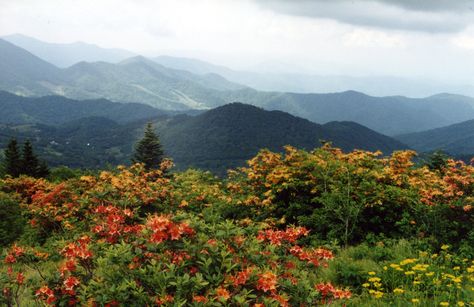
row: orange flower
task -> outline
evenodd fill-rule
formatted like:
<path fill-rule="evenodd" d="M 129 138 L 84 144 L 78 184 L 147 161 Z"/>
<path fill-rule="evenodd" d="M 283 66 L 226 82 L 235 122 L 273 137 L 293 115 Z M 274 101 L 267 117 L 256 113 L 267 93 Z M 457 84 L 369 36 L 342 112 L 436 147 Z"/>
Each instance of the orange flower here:
<path fill-rule="evenodd" d="M 4 261 L 6 262 L 4 263 L 14 263 L 16 262 L 16 258 L 12 255 L 10 254 L 6 256 Z"/>
<path fill-rule="evenodd" d="M 207 303 L 208 301 L 208 299 L 207 298 L 203 296 L 197 295 L 198 296 L 193 296 L 193 300 L 194 302 L 203 303 Z"/>
<path fill-rule="evenodd" d="M 228 290 L 222 287 L 220 287 L 216 289 L 216 295 L 218 298 L 226 301 L 227 300 L 230 298 L 230 294 Z"/>
<path fill-rule="evenodd" d="M 239 272 L 234 276 L 230 277 L 231 281 L 232 281 L 234 286 L 236 287 L 240 285 L 244 285 L 247 281 L 249 279 L 249 275 L 252 273 L 253 269 L 251 268 L 247 268 L 246 270 Z"/>
<path fill-rule="evenodd" d="M 25 277 L 23 273 L 20 272 L 17 274 L 16 281 L 18 285 L 22 285 L 24 282 Z"/>
<path fill-rule="evenodd" d="M 259 274 L 259 278 L 257 282 L 257 289 L 265 292 L 269 291 L 273 291 L 276 290 L 277 280 L 277 276 L 273 273 L 269 271 L 262 274 Z"/>

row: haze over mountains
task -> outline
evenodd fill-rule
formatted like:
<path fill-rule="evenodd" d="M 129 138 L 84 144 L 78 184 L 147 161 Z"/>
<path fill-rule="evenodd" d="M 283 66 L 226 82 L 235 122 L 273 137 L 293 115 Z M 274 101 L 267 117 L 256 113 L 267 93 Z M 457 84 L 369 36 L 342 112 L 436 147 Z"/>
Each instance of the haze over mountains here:
<path fill-rule="evenodd" d="M 470 96 L 474 96 L 474 86 L 470 84 L 450 84 L 432 80 L 410 79 L 385 75 L 363 76 L 334 75 L 322 74 L 288 72 L 288 68 L 285 64 L 282 70 L 279 64 L 272 62 L 260 65 L 243 70 L 236 70 L 197 59 L 164 55 L 155 57 L 150 57 L 156 62 L 170 68 L 188 71 L 198 75 L 211 74 L 217 74 L 233 82 L 264 91 L 292 92 L 303 93 L 340 92 L 350 90 L 354 90 L 376 96 L 383 96 L 402 95 L 410 97 L 425 97 L 441 92 L 452 92 Z M 129 50 L 104 48 L 91 44 L 80 42 L 65 44 L 50 43 L 20 34 L 13 34 L 2 37 L 2 38 L 30 52 L 60 68 L 65 68 L 80 62 L 94 62 L 101 61 L 115 63 L 137 55 Z"/>
<path fill-rule="evenodd" d="M 161 57 L 153 59 L 137 56 L 122 61 L 116 64 L 104 62 L 81 62 L 65 69 L 61 69 L 12 44 L 2 40 L 0 44 L 0 66 L 2 70 L 0 77 L 0 89 L 27 96 L 60 95 L 76 99 L 94 99 L 105 98 L 113 101 L 145 103 L 163 110 L 173 110 L 208 109 L 236 101 L 256 105 L 271 110 L 281 110 L 320 123 L 332 121 L 353 121 L 385 134 L 394 135 L 416 132 L 441 127 L 474 118 L 474 99 L 465 96 L 445 94 L 416 99 L 399 96 L 383 97 L 374 97 L 353 91 L 330 94 L 304 94 L 260 91 L 229 81 L 215 73 L 207 73 L 210 65 L 195 60 Z M 213 65 L 213 70 L 224 74 L 232 70 Z M 156 61 L 179 69 L 175 69 L 160 65 Z"/>

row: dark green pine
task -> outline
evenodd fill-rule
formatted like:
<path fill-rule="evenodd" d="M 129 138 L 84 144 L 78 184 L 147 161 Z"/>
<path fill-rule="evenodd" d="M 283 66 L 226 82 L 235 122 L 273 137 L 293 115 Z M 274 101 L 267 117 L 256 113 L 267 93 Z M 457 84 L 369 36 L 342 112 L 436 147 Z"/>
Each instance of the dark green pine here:
<path fill-rule="evenodd" d="M 33 147 L 30 140 L 26 140 L 24 144 L 22 149 L 21 168 L 21 174 L 23 174 L 34 177 L 38 177 L 39 161 L 35 154 L 34 155 Z"/>
<path fill-rule="evenodd" d="M 4 152 L 5 158 L 3 162 L 5 173 L 13 177 L 17 177 L 20 175 L 21 171 L 21 158 L 19 150 L 17 141 L 13 137 L 9 142 Z"/>
<path fill-rule="evenodd" d="M 163 154 L 164 154 L 158 135 L 156 134 L 152 123 L 148 123 L 145 129 L 143 138 L 135 145 L 135 151 L 131 162 L 138 163 L 143 163 L 147 170 L 151 169 L 158 168 L 163 158 Z"/>

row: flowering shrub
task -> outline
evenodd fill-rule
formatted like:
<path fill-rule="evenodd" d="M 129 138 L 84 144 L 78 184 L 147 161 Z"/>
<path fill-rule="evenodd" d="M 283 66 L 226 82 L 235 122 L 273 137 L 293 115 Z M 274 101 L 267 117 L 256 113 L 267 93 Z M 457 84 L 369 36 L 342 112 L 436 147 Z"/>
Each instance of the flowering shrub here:
<path fill-rule="evenodd" d="M 442 250 L 437 258 L 420 255 L 416 260 L 387 264 L 385 271 L 369 273 L 366 281 L 359 283 L 358 270 L 348 270 L 332 280 L 325 274 L 338 255 L 321 245 L 335 240 L 346 245 L 372 238 L 418 237 L 435 246 L 437 242 L 448 241 L 468 256 L 472 249 L 474 237 L 472 198 L 474 178 L 473 166 L 449 160 L 444 167 L 434 170 L 414 165 L 412 151 L 396 152 L 391 157 L 381 158 L 378 152 L 355 151 L 347 154 L 327 145 L 308 153 L 287 146 L 285 155 L 263 151 L 250 161 L 248 167 L 233 171 L 226 180 L 220 180 L 207 173 L 192 170 L 174 174 L 167 171 L 173 165 L 166 159 L 159 170 L 147 171 L 140 164 L 56 183 L 24 177 L 1 180 L 0 191 L 20 206 L 28 225 L 23 236 L 14 244 L 4 250 L 0 269 L 1 305 L 112 306 L 128 305 L 151 306 L 314 306 L 376 300 L 388 304 L 414 302 L 449 304 L 472 301 L 472 264 Z M 364 287 L 363 293 L 354 293 L 343 284 L 349 284 L 357 291 Z"/>
<path fill-rule="evenodd" d="M 48 251 L 42 253 L 33 247 L 14 245 L 4 254 L 1 282 L 4 304 L 20 304 L 23 300 L 29 304 L 110 306 L 131 304 L 144 306 L 207 305 L 253 305 L 308 306 L 351 298 L 351 291 L 322 281 L 318 273 L 320 268 L 328 266 L 334 254 L 325 248 L 306 246 L 300 241 L 310 233 L 306 228 L 289 226 L 283 230 L 275 229 L 264 223 L 237 224 L 231 221 L 210 219 L 195 213 L 198 202 L 219 201 L 225 198 L 223 194 L 215 195 L 207 191 L 197 191 L 203 197 L 191 196 L 180 191 L 180 187 L 161 171 L 146 172 L 138 165 L 129 169 L 121 168 L 117 173 L 103 172 L 96 177 L 88 176 L 56 184 L 38 181 L 37 190 L 32 183 L 27 193 L 22 193 L 22 204 L 34 230 L 48 233 L 43 246 Z M 9 186 L 22 185 L 23 177 Z"/>
<path fill-rule="evenodd" d="M 231 197 L 228 202 L 236 209 L 226 215 L 235 218 L 250 218 L 264 221 L 273 218 L 275 222 L 295 223 L 313 230 L 312 234 L 323 240 L 339 240 L 346 244 L 364 241 L 368 235 L 391 237 L 431 236 L 439 242 L 463 243 L 467 246 L 473 246 L 474 199 L 474 167 L 459 161 L 448 160 L 446 166 L 440 170 L 431 170 L 427 167 L 415 167 L 413 160 L 416 153 L 412 151 L 401 151 L 393 153 L 391 157 L 382 158 L 380 151 L 375 153 L 357 150 L 349 153 L 344 153 L 340 150 L 325 144 L 322 148 L 309 152 L 287 147 L 285 155 L 279 154 L 264 150 L 248 162 L 248 166 L 237 171 L 232 171 L 226 187 Z"/>

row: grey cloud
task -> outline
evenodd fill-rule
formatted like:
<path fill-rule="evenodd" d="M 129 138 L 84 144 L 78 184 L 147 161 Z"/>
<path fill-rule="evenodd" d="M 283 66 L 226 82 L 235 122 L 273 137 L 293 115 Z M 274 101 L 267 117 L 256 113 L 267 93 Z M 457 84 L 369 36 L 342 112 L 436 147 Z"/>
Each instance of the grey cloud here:
<path fill-rule="evenodd" d="M 377 2 L 400 7 L 405 9 L 418 11 L 431 12 L 440 12 L 444 11 L 449 12 L 460 12 L 472 10 L 474 6 L 474 0 L 374 0 Z"/>
<path fill-rule="evenodd" d="M 459 32 L 474 22 L 474 0 L 255 0 L 260 6 L 284 14 L 320 18 L 326 18 L 349 24 L 390 29 L 428 32 L 432 33 Z"/>

